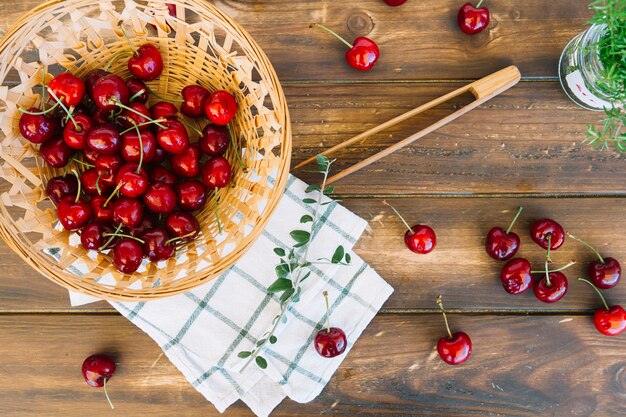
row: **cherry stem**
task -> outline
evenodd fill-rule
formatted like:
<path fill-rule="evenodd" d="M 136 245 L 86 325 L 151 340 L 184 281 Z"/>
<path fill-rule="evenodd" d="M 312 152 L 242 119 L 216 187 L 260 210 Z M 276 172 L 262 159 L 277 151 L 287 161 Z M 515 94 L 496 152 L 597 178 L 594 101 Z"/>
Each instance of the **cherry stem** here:
<path fill-rule="evenodd" d="M 328 293 L 326 290 L 322 292 L 325 299 L 326 309 L 326 322 L 327 330 L 326 328 L 327 333 L 330 333 L 330 319 L 329 304 Z"/>
<path fill-rule="evenodd" d="M 480 7 L 482 4 L 484 0 L 480 0 L 475 7 L 476 8 L 480 8 Z"/>
<path fill-rule="evenodd" d="M 126 33 L 122 25 L 122 21 L 120 21 L 118 25 L 123 35 L 134 54 L 135 55 L 137 54 L 137 50 L 132 43 Z"/>
<path fill-rule="evenodd" d="M 548 261 L 547 257 L 544 264 L 545 266 L 545 271 L 546 283 L 547 287 L 551 287 L 551 283 L 549 275 Z"/>
<path fill-rule="evenodd" d="M 75 203 L 78 203 L 80 196 L 82 187 L 80 177 L 77 171 L 73 169 L 71 171 L 76 178 L 77 180 L 78 185 L 76 198 L 75 199 Z"/>
<path fill-rule="evenodd" d="M 547 243 L 546 261 L 547 263 L 551 263 L 552 262 L 551 255 L 551 240 L 552 236 L 553 235 L 549 234 L 547 235 L 548 245 Z"/>
<path fill-rule="evenodd" d="M 102 207 L 105 208 L 106 208 L 107 205 L 113 197 L 113 196 L 117 194 L 117 192 L 121 189 L 125 182 L 121 181 L 120 182 L 113 191 L 110 195 L 105 202 Z"/>
<path fill-rule="evenodd" d="M 143 163 L 144 153 L 143 144 L 143 140 L 141 134 L 141 133 L 137 124 L 133 122 L 134 126 L 134 130 L 135 129 L 138 136 L 138 139 L 140 147 L 140 156 L 138 166 L 136 170 L 136 174 L 139 175 Z"/>
<path fill-rule="evenodd" d="M 346 40 L 338 34 L 329 28 L 321 24 L 317 23 L 312 23 L 308 26 L 311 28 L 316 27 L 316 26 L 324 30 L 334 36 L 350 48 L 354 46 L 351 44 Z"/>
<path fill-rule="evenodd" d="M 576 264 L 577 263 L 576 260 L 573 260 L 568 263 L 560 267 L 555 269 L 549 270 L 549 272 L 559 272 L 564 270 Z M 542 271 L 532 270 L 531 272 L 532 274 L 536 274 L 546 272 L 542 270 L 540 270 Z"/>
<path fill-rule="evenodd" d="M 44 115 L 49 113 L 53 110 L 58 106 L 58 102 L 57 102 L 50 108 L 46 110 L 45 109 L 45 101 L 42 101 L 42 106 L 44 109 L 43 111 L 35 112 L 31 112 L 22 108 L 18 108 L 18 109 L 21 113 L 25 113 L 31 115 Z"/>
<path fill-rule="evenodd" d="M 128 106 L 127 106 L 116 100 L 109 100 L 108 104 L 112 104 L 117 106 L 123 109 L 127 110 L 136 114 L 147 120 L 152 122 L 158 126 L 164 129 L 167 127 L 163 125 L 156 121 L 152 119 L 151 119 L 144 114 Z M 147 122 L 142 122 L 145 123 Z"/>
<path fill-rule="evenodd" d="M 512 228 L 518 219 L 520 215 L 523 210 L 523 207 L 520 206 L 517 212 L 509 226 L 506 232 L 507 236 L 509 234 Z"/>
<path fill-rule="evenodd" d="M 610 309 L 602 293 L 601 292 L 593 283 L 586 279 L 582 278 L 578 278 L 579 281 L 582 281 L 588 284 L 594 289 L 601 299 L 602 302 L 606 309 L 607 310 L 609 310 Z"/>
<path fill-rule="evenodd" d="M 108 246 L 114 239 L 117 234 L 121 230 L 122 226 L 122 224 L 120 224 L 116 229 L 113 235 L 108 239 L 106 243 L 99 248 L 99 251 L 101 251 L 105 250 Z"/>
<path fill-rule="evenodd" d="M 106 387 L 106 383 L 107 379 L 105 376 L 103 379 L 103 386 L 105 394 L 105 396 L 111 408 L 111 409 L 115 409 L 115 408 L 109 397 L 108 392 Z"/>
<path fill-rule="evenodd" d="M 157 93 L 148 86 L 146 84 L 146 87 L 148 91 L 151 95 L 153 95 L 161 100 L 169 102 L 180 103 L 184 103 L 185 101 L 186 100 L 178 99 L 170 99 L 162 96 Z"/>
<path fill-rule="evenodd" d="M 410 233 L 414 233 L 412 229 L 399 212 L 390 204 L 385 200 L 381 201 L 386 205 L 390 207 L 402 221 Z"/>
<path fill-rule="evenodd" d="M 230 126 L 226 126 L 229 134 L 229 138 L 236 157 L 238 163 L 244 172 L 247 172 L 247 168 L 243 161 L 241 156 L 240 153 L 240 149 L 235 142 L 233 133 L 232 132 Z"/>
<path fill-rule="evenodd" d="M 165 241 L 164 245 L 170 244 L 176 241 L 185 239 L 192 236 L 197 233 L 195 230 L 191 232 L 181 236 L 177 236 L 169 239 Z"/>
<path fill-rule="evenodd" d="M 132 102 L 138 97 L 142 95 L 142 94 L 147 91 L 144 89 L 142 89 L 140 90 L 129 98 L 129 101 Z"/>
<path fill-rule="evenodd" d="M 112 233 L 108 233 L 106 232 L 102 234 L 102 236 L 107 237 L 113 236 L 114 237 L 120 237 L 129 238 L 137 241 L 143 244 L 145 243 L 145 241 L 139 238 L 128 234 L 120 233 L 116 231 L 117 232 Z"/>
<path fill-rule="evenodd" d="M 48 87 L 47 90 L 49 93 L 55 100 L 64 110 L 72 121 L 75 127 L 79 126 L 78 125 L 72 115 L 70 110 L 63 104 L 62 100 L 58 98 L 54 92 Z"/>
<path fill-rule="evenodd" d="M 40 61 L 41 66 L 42 78 L 41 77 L 42 95 L 42 109 L 45 113 L 46 109 L 46 102 L 45 98 L 46 86 L 45 82 L 46 70 L 45 66 Z"/>
<path fill-rule="evenodd" d="M 71 160 L 89 168 L 93 168 L 96 166 L 88 163 L 83 161 L 76 158 L 71 158 Z"/>
<path fill-rule="evenodd" d="M 108 64 L 104 67 L 104 71 L 108 72 L 113 63 L 120 57 L 126 55 L 133 55 L 133 52 L 125 51 L 123 51 L 116 54 L 109 60 Z"/>
<path fill-rule="evenodd" d="M 97 177 L 95 186 L 98 193 L 98 195 L 102 195 L 102 193 L 99 184 L 102 174 L 102 172 L 99 172 Z"/>
<path fill-rule="evenodd" d="M 121 132 L 120 131 L 120 135 L 123 135 L 135 129 L 135 127 L 140 127 L 148 125 L 155 124 L 167 121 L 167 119 L 165 118 L 161 118 L 153 120 L 150 121 L 137 124 Z"/>
<path fill-rule="evenodd" d="M 596 254 L 602 264 L 605 264 L 605 261 L 597 249 L 588 243 L 581 239 L 576 237 L 568 232 L 567 231 L 567 236 L 581 243 L 586 246 Z"/>
<path fill-rule="evenodd" d="M 197 134 L 201 136 L 202 135 L 202 131 L 201 131 L 197 128 L 189 124 L 179 120 L 180 123 L 184 126 L 192 130 L 197 133 Z"/>
<path fill-rule="evenodd" d="M 218 209 L 219 203 L 217 191 L 216 189 L 214 193 L 215 207 L 215 215 L 218 227 L 218 230 L 221 235 L 222 233 L 222 227 L 221 222 L 219 217 L 219 213 Z"/>
<path fill-rule="evenodd" d="M 442 296 L 440 295 L 436 298 L 436 302 L 440 309 L 442 313 L 447 331 L 450 339 L 453 339 L 453 337 L 450 329 L 445 310 L 443 306 L 442 300 Z"/>

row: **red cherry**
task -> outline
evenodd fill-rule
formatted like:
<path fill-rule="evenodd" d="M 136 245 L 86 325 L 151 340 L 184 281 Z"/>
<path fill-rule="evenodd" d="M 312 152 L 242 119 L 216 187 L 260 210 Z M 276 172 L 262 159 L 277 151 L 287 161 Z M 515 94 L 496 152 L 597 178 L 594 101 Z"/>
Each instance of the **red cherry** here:
<path fill-rule="evenodd" d="M 113 154 L 99 155 L 96 159 L 94 163 L 96 169 L 102 180 L 106 182 L 111 184 L 115 184 L 115 177 L 120 168 L 124 165 L 124 160 L 121 155 L 116 153 L 117 154 Z"/>
<path fill-rule="evenodd" d="M 219 125 L 226 125 L 232 120 L 236 113 L 237 109 L 237 103 L 233 95 L 226 91 L 220 90 L 211 94 L 206 100 L 204 106 L 204 111 L 209 120 L 213 123 Z"/>
<path fill-rule="evenodd" d="M 140 131 L 145 131 L 150 129 L 150 124 L 143 124 L 150 121 L 150 113 L 147 107 L 143 104 L 139 102 L 131 102 L 128 106 L 131 110 L 127 109 L 123 109 L 122 113 L 117 117 L 116 121 L 125 129 L 129 129 L 137 125 Z"/>
<path fill-rule="evenodd" d="M 472 343 L 470 337 L 464 332 L 456 332 L 453 334 L 450 329 L 445 311 L 442 302 L 442 297 L 438 295 L 437 303 L 442 313 L 448 335 L 440 338 L 437 344 L 437 350 L 439 355 L 443 361 L 451 365 L 458 365 L 465 362 L 471 355 L 472 351 Z"/>
<path fill-rule="evenodd" d="M 157 224 L 157 220 L 151 213 L 147 213 L 143 218 L 140 224 L 133 228 L 129 229 L 129 234 L 136 237 L 141 237 L 148 230 L 154 228 Z"/>
<path fill-rule="evenodd" d="M 48 87 L 58 99 L 62 100 L 67 107 L 76 106 L 81 102 L 85 93 L 85 84 L 81 79 L 68 72 L 60 74 L 53 78 L 48 85 Z"/>
<path fill-rule="evenodd" d="M 507 260 L 513 257 L 518 251 L 520 244 L 520 237 L 515 233 L 510 231 L 524 208 L 520 207 L 517 213 L 506 231 L 500 227 L 494 227 L 489 232 L 486 239 L 486 250 L 490 257 L 496 260 Z"/>
<path fill-rule="evenodd" d="M 121 153 L 123 158 L 128 162 L 135 162 L 139 163 L 141 156 L 141 150 L 139 136 L 136 131 L 131 131 L 122 135 L 122 144 Z M 141 134 L 141 143 L 143 146 L 143 163 L 149 163 L 153 160 L 156 153 L 157 145 L 156 139 L 151 131 L 143 131 Z"/>
<path fill-rule="evenodd" d="M 87 137 L 86 144 L 88 148 L 101 154 L 113 154 L 119 152 L 122 146 L 122 142 L 116 128 L 110 124 L 102 124 L 92 128 Z"/>
<path fill-rule="evenodd" d="M 158 164 L 164 162 L 169 156 L 168 152 L 167 152 L 160 147 L 157 141 L 157 146 L 155 151 L 155 155 L 151 162 L 154 164 Z"/>
<path fill-rule="evenodd" d="M 426 254 L 432 251 L 436 245 L 436 235 L 433 229 L 426 225 L 417 224 L 411 227 L 394 207 L 385 201 L 383 203 L 391 208 L 401 220 L 404 224 L 407 230 L 404 236 L 405 245 L 413 252 L 420 254 Z"/>
<path fill-rule="evenodd" d="M 321 24 L 314 23 L 309 26 L 312 27 L 317 26 L 334 36 L 347 46 L 349 49 L 346 53 L 345 57 L 348 64 L 352 67 L 358 70 L 363 71 L 371 70 L 379 58 L 380 52 L 376 43 L 371 39 L 364 37 L 357 37 L 351 45 L 349 42 L 332 30 Z"/>
<path fill-rule="evenodd" d="M 170 239 L 164 227 L 155 227 L 148 230 L 140 236 L 144 241 L 144 251 L 146 255 L 153 263 L 171 258 L 175 255 L 175 245 L 168 241 Z"/>
<path fill-rule="evenodd" d="M 402 5 L 403 4 L 407 1 L 405 0 L 384 0 L 386 4 L 393 7 Z"/>
<path fill-rule="evenodd" d="M 92 209 L 93 213 L 93 217 L 95 221 L 105 223 L 113 223 L 113 203 L 109 202 L 105 208 L 104 204 L 108 201 L 106 196 L 93 196 L 90 202 Z"/>
<path fill-rule="evenodd" d="M 200 173 L 200 161 L 201 153 L 200 148 L 194 144 L 187 147 L 182 153 L 176 154 L 171 156 L 171 166 L 173 173 L 181 177 L 188 178 L 197 177 Z"/>
<path fill-rule="evenodd" d="M 115 246 L 113 252 L 113 262 L 117 270 L 125 274 L 133 274 L 140 266 L 144 256 L 142 243 L 129 238 L 122 238 Z"/>
<path fill-rule="evenodd" d="M 78 181 L 75 175 L 68 175 L 66 176 L 59 176 L 51 178 L 46 185 L 46 193 L 55 205 L 58 205 L 62 198 L 66 196 L 76 196 L 78 192 Z"/>
<path fill-rule="evenodd" d="M 94 125 L 94 121 L 88 116 L 84 114 L 73 115 L 74 121 L 70 119 L 66 125 L 63 132 L 63 138 L 65 142 L 70 148 L 80 150 L 86 146 L 86 140 L 90 131 Z M 73 124 L 75 120 L 76 124 Z"/>
<path fill-rule="evenodd" d="M 149 110 L 150 112 L 151 118 L 155 120 L 164 118 L 168 119 L 177 118 L 178 109 L 172 103 L 164 101 L 160 101 L 151 106 Z"/>
<path fill-rule="evenodd" d="M 204 206 L 207 198 L 206 189 L 201 182 L 194 180 L 190 180 L 179 183 L 175 186 L 176 190 L 178 206 L 183 210 L 190 211 L 198 210 Z"/>
<path fill-rule="evenodd" d="M 618 305 L 614 305 L 607 309 L 596 309 L 594 315 L 594 324 L 598 331 L 603 334 L 609 336 L 617 336 L 626 330 L 626 312 L 622 306 Z"/>
<path fill-rule="evenodd" d="M 113 110 L 119 108 L 115 103 L 121 103 L 125 105 L 129 104 L 129 92 L 125 82 L 122 78 L 116 75 L 106 75 L 95 82 L 93 86 L 93 98 L 96 105 L 103 110 Z"/>
<path fill-rule="evenodd" d="M 531 237 L 535 243 L 546 250 L 548 247 L 548 236 L 550 236 L 550 249 L 555 250 L 561 247 L 565 240 L 565 233 L 561 225 L 552 219 L 542 219 L 536 221 L 531 227 Z"/>
<path fill-rule="evenodd" d="M 225 187 L 229 183 L 232 174 L 230 165 L 226 159 L 218 156 L 206 162 L 202 170 L 202 182 L 207 189 L 213 190 L 212 189 Z"/>
<path fill-rule="evenodd" d="M 345 333 L 342 329 L 334 327 L 320 329 L 314 338 L 314 345 L 317 352 L 322 356 L 328 358 L 332 358 L 341 355 L 345 350 L 347 346 L 347 339 Z"/>
<path fill-rule="evenodd" d="M 163 70 L 163 63 L 161 54 L 155 46 L 151 44 L 145 44 L 138 48 L 136 52 L 128 61 L 128 69 L 131 74 L 142 81 L 148 81 L 153 80 L 160 76 Z"/>
<path fill-rule="evenodd" d="M 189 117 L 197 118 L 204 115 L 204 105 L 207 98 L 210 94 L 205 88 L 199 85 L 190 85 L 183 88 L 181 92 L 184 101 L 181 105 L 181 112 Z"/>
<path fill-rule="evenodd" d="M 127 197 L 138 197 L 145 193 L 148 186 L 148 178 L 147 174 L 143 168 L 140 168 L 137 173 L 138 164 L 129 162 L 121 167 L 116 175 L 115 183 L 118 184 L 119 190 L 121 194 Z"/>
<path fill-rule="evenodd" d="M 84 161 L 89 163 L 91 164 L 95 164 L 97 159 L 100 155 L 101 154 L 97 151 L 87 148 L 86 148 L 82 150 L 82 152 Z"/>
<path fill-rule="evenodd" d="M 477 6 L 475 7 L 470 3 L 466 3 L 462 5 L 457 14 L 457 22 L 460 29 L 466 34 L 473 35 L 482 31 L 488 26 L 490 19 L 490 14 L 487 7 L 479 8 L 483 0 L 480 0 Z"/>
<path fill-rule="evenodd" d="M 149 185 L 143 197 L 143 201 L 147 208 L 151 210 L 152 212 L 160 214 L 167 214 L 175 210 L 177 198 L 174 189 L 170 186 L 164 183 L 157 182 L 153 184 Z"/>
<path fill-rule="evenodd" d="M 175 120 L 168 120 L 161 123 L 167 127 L 165 129 L 159 128 L 156 138 L 160 147 L 171 154 L 178 154 L 185 151 L 189 144 L 189 139 L 185 127 L 179 122 Z"/>
<path fill-rule="evenodd" d="M 147 85 L 141 80 L 135 77 L 131 77 L 126 80 L 126 85 L 129 91 L 129 95 L 132 102 L 138 102 L 143 104 L 147 103 L 149 97 Z"/>
<path fill-rule="evenodd" d="M 80 236 L 82 246 L 86 249 L 91 249 L 96 250 L 103 246 L 106 243 L 107 239 L 102 233 L 113 231 L 111 227 L 103 223 L 95 221 L 88 224 L 82 228 Z"/>
<path fill-rule="evenodd" d="M 81 177 L 81 181 L 82 189 L 87 195 L 91 196 L 102 195 L 108 193 L 112 188 L 112 183 L 108 183 L 103 181 L 96 168 L 90 168 L 82 172 Z"/>
<path fill-rule="evenodd" d="M 588 266 L 587 271 L 590 279 L 596 287 L 603 289 L 609 289 L 614 287 L 618 284 L 621 277 L 621 265 L 616 259 L 609 257 L 604 258 L 596 248 L 583 240 L 576 237 L 569 233 L 566 234 L 573 239 L 578 241 L 589 248 L 597 256 L 598 260 L 591 262 Z"/>
<path fill-rule="evenodd" d="M 99 388 L 104 386 L 106 381 L 108 381 L 116 371 L 116 365 L 112 358 L 105 355 L 97 354 L 85 359 L 82 365 L 82 374 L 87 384 L 93 387 Z"/>
<path fill-rule="evenodd" d="M 96 125 L 106 124 L 110 124 L 115 122 L 115 110 L 104 110 L 100 108 L 96 108 L 92 115 L 94 121 Z"/>
<path fill-rule="evenodd" d="M 58 128 L 58 124 L 56 120 L 45 114 L 34 115 L 32 114 L 22 113 L 18 124 L 21 135 L 30 142 L 36 144 L 43 143 L 53 138 Z M 42 111 L 35 107 L 30 108 L 27 112 L 36 113 Z"/>
<path fill-rule="evenodd" d="M 165 223 L 165 227 L 171 237 L 181 237 L 180 241 L 185 242 L 193 240 L 199 232 L 200 228 L 199 224 L 196 218 L 188 212 L 177 211 L 169 214 L 166 219 Z"/>
<path fill-rule="evenodd" d="M 83 78 L 83 80 L 88 96 L 93 97 L 93 87 L 96 81 L 105 76 L 111 73 L 102 69 L 96 69 L 87 73 Z"/>
<path fill-rule="evenodd" d="M 177 178 L 171 171 L 164 167 L 159 165 L 155 165 L 150 171 L 149 175 L 149 179 L 150 183 L 162 182 L 173 187 L 176 182 Z"/>
<path fill-rule="evenodd" d="M 77 230 L 86 225 L 92 219 L 92 210 L 89 203 L 81 199 L 77 201 L 75 200 L 75 196 L 66 196 L 62 198 L 57 207 L 57 215 L 64 228 L 71 231 Z"/>
<path fill-rule="evenodd" d="M 505 290 L 506 291 L 511 294 L 520 294 L 530 289 L 533 283 L 531 272 L 531 264 L 527 259 L 521 258 L 516 258 L 507 262 L 502 269 L 500 276 L 502 284 Z"/>
<path fill-rule="evenodd" d="M 134 228 L 140 225 L 143 219 L 143 206 L 140 201 L 134 198 L 125 197 L 121 197 L 112 203 L 113 213 L 113 222 L 116 224 L 121 224 L 129 228 Z"/>
<path fill-rule="evenodd" d="M 62 168 L 68 164 L 74 151 L 68 146 L 61 137 L 58 137 L 41 144 L 39 151 L 39 153 L 43 160 L 50 166 L 56 168 Z"/>
<path fill-rule="evenodd" d="M 559 301 L 567 293 L 568 287 L 568 282 L 566 276 L 561 272 L 557 271 L 555 272 L 549 272 L 547 278 L 545 274 L 541 276 L 541 278 L 535 281 L 534 288 L 534 293 L 537 299 L 546 303 L 553 303 Z"/>
<path fill-rule="evenodd" d="M 203 130 L 198 142 L 198 144 L 203 152 L 210 156 L 222 156 L 228 148 L 230 141 L 229 133 L 227 127 L 212 124 L 208 124 Z"/>

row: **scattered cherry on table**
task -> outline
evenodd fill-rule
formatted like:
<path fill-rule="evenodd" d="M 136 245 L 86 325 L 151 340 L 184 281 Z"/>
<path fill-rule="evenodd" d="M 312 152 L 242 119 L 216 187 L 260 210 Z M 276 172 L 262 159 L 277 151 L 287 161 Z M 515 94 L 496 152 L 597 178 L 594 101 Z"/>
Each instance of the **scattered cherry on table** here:
<path fill-rule="evenodd" d="M 595 286 L 601 289 L 609 289 L 614 287 L 619 283 L 621 276 L 621 265 L 615 258 L 609 257 L 603 257 L 596 248 L 583 240 L 567 232 L 567 236 L 581 243 L 589 248 L 599 259 L 591 262 L 590 263 L 587 268 L 587 274 Z"/>
<path fill-rule="evenodd" d="M 314 345 L 317 352 L 322 356 L 326 358 L 333 358 L 342 354 L 346 350 L 347 344 L 347 340 L 345 332 L 339 328 L 330 326 L 330 311 L 327 291 L 323 291 L 323 295 L 326 303 L 326 327 L 318 331 L 314 339 Z"/>
<path fill-rule="evenodd" d="M 461 331 L 452 333 L 450 329 L 445 310 L 443 306 L 441 294 L 437 298 L 436 302 L 442 313 L 448 335 L 440 338 L 437 344 L 437 350 L 440 357 L 443 361 L 451 365 L 458 365 L 464 363 L 471 356 L 472 350 L 472 342 L 468 334 Z"/>
<path fill-rule="evenodd" d="M 502 284 L 506 292 L 514 295 L 523 293 L 531 288 L 533 284 L 533 281 L 531 273 L 531 264 L 526 258 L 515 258 L 508 261 L 503 267 L 500 274 Z"/>
<path fill-rule="evenodd" d="M 480 0 L 476 6 L 468 2 L 462 5 L 457 14 L 457 22 L 460 29 L 465 33 L 469 35 L 474 35 L 486 29 L 490 20 L 490 13 L 487 7 L 480 7 L 484 0 Z"/>
<path fill-rule="evenodd" d="M 105 396 L 112 410 L 115 408 L 109 397 L 106 386 L 107 381 L 113 376 L 116 370 L 116 366 L 114 360 L 109 356 L 101 354 L 96 354 L 88 357 L 83 362 L 81 371 L 86 383 L 90 386 L 96 388 L 104 388 Z"/>
<path fill-rule="evenodd" d="M 329 28 L 319 23 L 313 23 L 308 27 L 319 27 L 337 38 L 349 48 L 345 56 L 347 63 L 352 67 L 358 70 L 363 71 L 371 70 L 379 59 L 380 53 L 378 45 L 372 40 L 366 37 L 356 37 L 352 44 L 335 32 Z"/>
<path fill-rule="evenodd" d="M 412 226 L 410 226 L 403 217 L 392 205 L 385 201 L 383 203 L 391 208 L 406 226 L 407 230 L 404 236 L 405 245 L 406 245 L 408 249 L 415 253 L 422 254 L 429 254 L 436 246 L 436 235 L 434 230 L 430 226 L 419 224 Z"/>
<path fill-rule="evenodd" d="M 507 260 L 513 257 L 517 252 L 520 246 L 520 240 L 519 235 L 511 231 L 512 228 L 517 220 L 524 207 L 520 207 L 506 231 L 500 227 L 494 227 L 488 232 L 486 240 L 486 250 L 489 256 L 496 260 Z"/>
<path fill-rule="evenodd" d="M 387 5 L 394 7 L 399 6 L 405 3 L 408 0 L 384 0 Z"/>
<path fill-rule="evenodd" d="M 594 315 L 594 325 L 599 332 L 607 336 L 617 336 L 626 330 L 626 312 L 622 306 L 618 305 L 609 306 L 601 292 L 593 283 L 583 278 L 578 279 L 592 286 L 599 296 L 604 306 L 604 309 L 600 308 L 595 310 Z"/>

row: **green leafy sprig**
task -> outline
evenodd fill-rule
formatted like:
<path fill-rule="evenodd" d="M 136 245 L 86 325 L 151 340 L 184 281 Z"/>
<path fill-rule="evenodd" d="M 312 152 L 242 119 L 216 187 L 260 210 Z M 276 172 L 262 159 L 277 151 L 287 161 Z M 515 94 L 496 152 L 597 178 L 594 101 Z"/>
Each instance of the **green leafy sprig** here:
<path fill-rule="evenodd" d="M 262 369 L 267 368 L 267 360 L 260 354 L 266 345 L 277 343 L 278 339 L 274 334 L 280 323 L 285 323 L 287 319 L 286 313 L 290 305 L 299 301 L 302 289 L 301 285 L 312 273 L 311 266 L 315 264 L 332 264 L 349 265 L 351 258 L 341 245 L 337 247 L 330 259 L 324 258 L 319 259 L 315 262 L 309 261 L 307 257 L 312 241 L 312 235 L 321 222 L 320 207 L 329 204 L 333 201 L 322 202 L 323 195 L 331 195 L 334 191 L 334 187 L 326 185 L 331 166 L 334 160 L 330 160 L 325 156 L 317 156 L 317 162 L 318 168 L 317 172 L 323 175 L 322 185 L 310 185 L 306 190 L 307 194 L 317 192 L 317 198 L 304 198 L 303 203 L 315 206 L 313 217 L 307 213 L 300 218 L 300 225 L 310 225 L 307 230 L 301 229 L 291 230 L 290 235 L 295 243 L 288 251 L 280 247 L 274 248 L 274 252 L 279 258 L 279 262 L 275 268 L 277 279 L 268 287 L 267 293 L 279 296 L 280 312 L 274 318 L 270 329 L 261 336 L 252 350 L 238 352 L 238 358 L 247 359 L 240 372 L 244 370 L 253 361 Z"/>

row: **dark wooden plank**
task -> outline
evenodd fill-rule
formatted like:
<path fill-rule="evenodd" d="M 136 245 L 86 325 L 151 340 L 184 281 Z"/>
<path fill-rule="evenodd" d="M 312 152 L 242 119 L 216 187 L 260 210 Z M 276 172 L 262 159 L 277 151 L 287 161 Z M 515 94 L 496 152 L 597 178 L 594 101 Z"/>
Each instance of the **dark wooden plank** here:
<path fill-rule="evenodd" d="M 439 360 L 434 349 L 437 339 L 445 334 L 442 319 L 435 315 L 385 315 L 376 317 L 318 399 L 306 405 L 285 401 L 273 415 L 280 416 L 316 416 L 322 414 L 382 416 L 497 416 L 510 417 L 618 416 L 626 414 L 626 352 L 623 348 L 623 337 L 609 338 L 598 335 L 589 317 L 564 316 L 546 317 L 463 317 L 455 315 L 450 317 L 453 328 L 465 330 L 473 338 L 474 352 L 468 363 L 457 367 L 448 366 Z M 84 357 L 95 352 L 108 352 L 117 356 L 119 373 L 109 382 L 109 392 L 117 407 L 115 413 L 126 416 L 170 416 L 175 408 L 177 416 L 195 416 L 220 415 L 189 384 L 148 337 L 120 316 L 22 316 L 2 315 L 0 319 L 3 342 L 0 346 L 0 393 L 0 414 L 13 417 L 108 415 L 109 411 L 102 391 L 89 388 L 81 379 L 80 366 Z M 225 416 L 247 416 L 252 415 L 241 402 L 226 412 Z"/>
<path fill-rule="evenodd" d="M 401 198 L 390 200 L 411 223 L 421 222 L 431 225 L 438 233 L 438 247 L 427 256 L 414 254 L 404 247 L 403 236 L 405 230 L 402 224 L 379 199 L 344 199 L 343 204 L 367 220 L 370 228 L 358 242 L 355 250 L 380 273 L 396 290 L 384 307 L 388 309 L 435 309 L 434 299 L 438 293 L 446 294 L 448 307 L 468 311 L 550 311 L 559 310 L 578 311 L 595 307 L 599 302 L 592 289 L 575 279 L 584 273 L 584 266 L 595 257 L 580 244 L 570 240 L 552 256 L 556 263 L 563 264 L 575 257 L 580 263 L 566 272 L 571 282 L 571 291 L 558 304 L 549 305 L 538 302 L 530 292 L 519 296 L 511 296 L 503 291 L 498 276 L 502 263 L 491 260 L 483 250 L 484 238 L 490 228 L 497 225 L 506 227 L 520 204 L 526 208 L 515 230 L 522 238 L 522 248 L 520 253 L 541 269 L 544 253 L 528 236 L 528 227 L 533 220 L 547 216 L 557 219 L 568 229 L 598 247 L 606 255 L 623 259 L 626 239 L 619 231 L 626 230 L 626 206 L 621 199 L 610 198 L 566 199 L 542 198 L 514 199 L 492 198 Z M 66 292 L 34 272 L 2 243 L 0 253 L 6 273 L 0 275 L 0 306 L 5 311 L 51 311 L 69 308 Z M 615 301 L 626 300 L 626 284 L 622 284 L 606 293 L 609 299 Z M 100 303 L 86 308 L 108 308 L 107 304 Z"/>
<path fill-rule="evenodd" d="M 510 64 L 519 65 L 524 76 L 531 77 L 556 76 L 558 59 L 563 48 L 571 38 L 584 29 L 586 21 L 591 17 L 587 0 L 558 0 L 547 2 L 540 0 L 527 0 L 523 4 L 511 1 L 487 4 L 492 14 L 492 21 L 487 31 L 472 37 L 462 34 L 456 24 L 456 13 L 461 3 L 456 0 L 411 0 L 399 8 L 388 7 L 382 0 L 352 0 L 339 2 L 330 0 L 293 1 L 289 0 L 255 1 L 222 0 L 215 3 L 247 29 L 268 55 L 282 80 L 383 80 L 464 79 L 477 78 Z M 351 39 L 358 35 L 367 35 L 379 42 L 381 57 L 374 70 L 367 73 L 361 73 L 348 67 L 344 60 L 345 47 L 325 32 L 307 28 L 311 20 L 324 23 Z M 0 31 L 4 31 L 24 13 L 41 2 L 32 0 L 17 2 L 2 1 L 4 8 L 0 23 Z"/>

